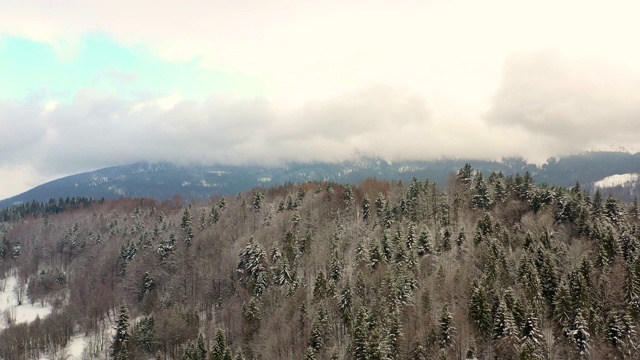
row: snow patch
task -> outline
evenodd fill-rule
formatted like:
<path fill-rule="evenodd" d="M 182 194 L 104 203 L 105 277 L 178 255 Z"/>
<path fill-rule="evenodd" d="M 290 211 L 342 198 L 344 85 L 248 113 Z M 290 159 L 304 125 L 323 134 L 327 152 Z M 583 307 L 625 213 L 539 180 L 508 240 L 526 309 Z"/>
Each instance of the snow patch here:
<path fill-rule="evenodd" d="M 112 192 L 118 195 L 124 196 L 126 192 L 125 191 L 123 188 L 120 188 L 116 186 L 111 186 L 107 188 L 107 190 Z"/>
<path fill-rule="evenodd" d="M 629 173 L 627 174 L 618 174 L 606 177 L 605 178 L 594 183 L 595 188 L 611 188 L 619 186 L 635 186 L 635 184 L 640 178 L 640 174 L 636 173 Z"/>
<path fill-rule="evenodd" d="M 29 304 L 26 294 L 26 285 L 21 289 L 16 275 L 12 275 L 0 280 L 0 331 L 5 329 L 12 323 L 29 323 L 35 320 L 37 317 L 44 318 L 52 312 L 52 307 L 47 305 L 43 306 L 39 303 Z M 23 300 L 22 305 L 18 305 L 18 300 L 16 294 L 17 290 L 22 291 Z"/>
<path fill-rule="evenodd" d="M 413 172 L 422 171 L 426 169 L 424 167 L 410 166 L 401 166 L 398 168 L 398 172 L 402 173 Z"/>
<path fill-rule="evenodd" d="M 208 188 L 212 188 L 219 187 L 220 185 L 216 183 L 208 183 L 207 181 L 203 180 L 200 183 L 203 187 Z"/>
<path fill-rule="evenodd" d="M 67 354 L 73 359 L 83 359 L 83 354 L 87 344 L 88 338 L 82 335 L 75 335 L 70 341 L 67 346 Z"/>
<path fill-rule="evenodd" d="M 208 173 L 213 174 L 218 176 L 222 176 L 227 174 L 229 172 L 225 171 L 211 170 L 209 171 L 208 172 Z"/>

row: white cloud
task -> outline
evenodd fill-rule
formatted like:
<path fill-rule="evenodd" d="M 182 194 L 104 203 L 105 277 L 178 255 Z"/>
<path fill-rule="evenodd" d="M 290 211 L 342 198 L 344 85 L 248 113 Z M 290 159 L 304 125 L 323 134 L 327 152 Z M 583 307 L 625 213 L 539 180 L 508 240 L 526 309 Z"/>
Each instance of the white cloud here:
<path fill-rule="evenodd" d="M 517 154 L 539 161 L 553 154 L 602 147 L 633 146 L 638 136 L 640 47 L 634 46 L 640 25 L 636 18 L 640 10 L 638 1 L 498 1 L 335 1 L 309 2 L 271 1 L 170 1 L 144 0 L 28 1 L 8 0 L 0 3 L 0 35 L 22 36 L 52 44 L 62 60 L 75 58 L 86 34 L 103 33 L 119 44 L 145 47 L 169 61 L 195 61 L 204 67 L 259 79 L 264 85 L 265 99 L 230 99 L 222 93 L 198 103 L 176 93 L 130 99 L 109 97 L 87 88 L 69 102 L 38 98 L 16 101 L 0 100 L 0 170 L 20 178 L 35 178 L 33 173 L 15 170 L 19 164 L 28 164 L 41 178 L 140 160 L 169 160 L 181 162 L 277 162 L 285 160 L 339 160 L 359 155 L 377 155 L 393 159 L 421 159 L 445 156 L 497 158 Z M 135 82 L 135 76 L 106 69 L 102 75 Z"/>
<path fill-rule="evenodd" d="M 545 140 L 548 152 L 562 153 L 579 151 L 591 148 L 614 147 L 625 147 L 631 149 L 637 146 L 637 139 L 640 135 L 640 77 L 631 75 L 628 71 L 594 60 L 572 59 L 550 50 L 514 55 L 505 64 L 501 85 L 495 94 L 491 107 L 486 116 L 488 123 L 498 126 L 514 128 Z"/>
<path fill-rule="evenodd" d="M 52 100 L 45 104 L 42 111 L 42 115 L 46 115 L 46 114 L 51 112 L 55 110 L 57 107 L 59 103 L 58 101 Z"/>

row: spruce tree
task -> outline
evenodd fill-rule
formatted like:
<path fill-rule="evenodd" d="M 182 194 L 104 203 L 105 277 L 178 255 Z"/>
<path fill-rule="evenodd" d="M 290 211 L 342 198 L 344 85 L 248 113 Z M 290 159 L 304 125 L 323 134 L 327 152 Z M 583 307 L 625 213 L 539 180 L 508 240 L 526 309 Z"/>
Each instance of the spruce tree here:
<path fill-rule="evenodd" d="M 439 322 L 439 343 L 441 348 L 443 349 L 451 347 L 453 345 L 454 341 L 455 328 L 453 322 L 453 317 L 449 309 L 448 304 L 444 304 L 446 305 L 443 307 Z"/>
<path fill-rule="evenodd" d="M 114 359 L 126 359 L 127 353 L 127 346 L 130 339 L 130 335 L 129 328 L 130 327 L 129 320 L 130 320 L 129 313 L 127 305 L 123 302 L 120 307 L 117 324 L 116 325 L 115 332 L 113 340 L 111 347 L 112 351 L 111 354 Z"/>
<path fill-rule="evenodd" d="M 368 319 L 369 317 L 366 308 L 361 307 L 358 312 L 354 328 L 353 343 L 353 352 L 354 360 L 368 360 L 368 336 L 369 328 Z"/>
<path fill-rule="evenodd" d="M 578 359 L 583 359 L 588 355 L 589 341 L 590 335 L 586 329 L 586 322 L 581 313 L 582 312 L 578 312 L 575 319 L 571 330 L 568 334 L 570 338 L 574 344 Z"/>

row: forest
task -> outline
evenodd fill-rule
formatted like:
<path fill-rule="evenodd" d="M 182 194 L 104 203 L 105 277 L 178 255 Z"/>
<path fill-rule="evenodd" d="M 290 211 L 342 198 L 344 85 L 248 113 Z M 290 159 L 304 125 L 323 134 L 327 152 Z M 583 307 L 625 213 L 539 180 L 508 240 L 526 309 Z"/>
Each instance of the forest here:
<path fill-rule="evenodd" d="M 581 189 L 579 183 L 570 188 L 535 183 L 529 173 L 509 175 L 476 171 L 468 164 L 450 176 L 444 188 L 427 179 L 403 183 L 368 179 L 357 185 L 317 182 L 255 189 L 245 193 L 188 204 L 178 199 L 162 202 L 146 199 L 56 201 L 4 211 L 0 229 L 0 279 L 16 276 L 15 289 L 1 289 L 19 294 L 23 302 L 49 304 L 53 309 L 50 315 L 29 323 L 16 323 L 9 311 L 0 315 L 7 328 L 0 330 L 0 359 L 64 358 L 63 348 L 79 333 L 86 338 L 83 359 L 175 359 L 190 360 L 265 359 L 640 359 L 636 329 L 640 319 L 640 222 L 638 205 Z"/>

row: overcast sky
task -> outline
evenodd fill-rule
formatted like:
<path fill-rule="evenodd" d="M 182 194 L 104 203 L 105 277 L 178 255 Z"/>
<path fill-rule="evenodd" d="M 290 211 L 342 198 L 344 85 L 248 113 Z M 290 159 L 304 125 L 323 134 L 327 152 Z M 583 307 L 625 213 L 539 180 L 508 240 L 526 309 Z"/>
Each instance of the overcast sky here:
<path fill-rule="evenodd" d="M 57 177 L 108 166 L 141 161 L 278 164 L 288 161 L 339 161 L 361 156 L 379 156 L 390 160 L 462 157 L 497 159 L 506 156 L 521 156 L 539 163 L 552 156 L 599 149 L 623 149 L 636 152 L 640 147 L 640 26 L 638 1 L 518 1 L 510 0 L 426 1 L 395 0 L 285 1 L 253 0 L 228 1 L 164 0 L 4 0 L 0 2 L 0 200 Z"/>

